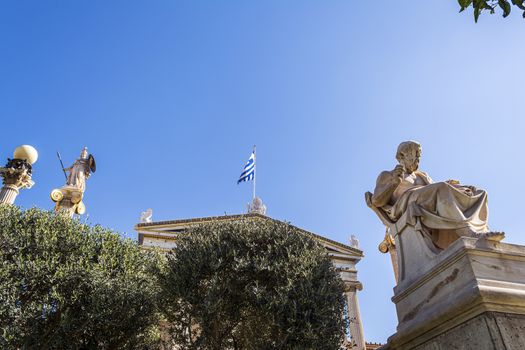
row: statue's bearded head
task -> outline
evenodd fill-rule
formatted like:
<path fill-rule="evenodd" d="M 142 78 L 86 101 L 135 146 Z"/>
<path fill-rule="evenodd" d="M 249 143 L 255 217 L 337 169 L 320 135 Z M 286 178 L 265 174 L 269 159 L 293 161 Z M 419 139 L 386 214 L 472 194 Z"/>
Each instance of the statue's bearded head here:
<path fill-rule="evenodd" d="M 406 141 L 401 143 L 398 147 L 396 157 L 400 164 L 403 165 L 408 173 L 412 173 L 418 169 L 421 155 L 421 146 L 418 142 L 412 141 Z"/>

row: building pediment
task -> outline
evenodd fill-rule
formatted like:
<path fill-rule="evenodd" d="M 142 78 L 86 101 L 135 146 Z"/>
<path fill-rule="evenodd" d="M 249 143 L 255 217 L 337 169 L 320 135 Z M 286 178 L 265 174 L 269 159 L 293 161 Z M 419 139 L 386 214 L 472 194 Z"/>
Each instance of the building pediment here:
<path fill-rule="evenodd" d="M 162 249 L 167 249 L 171 240 L 173 247 L 178 234 L 183 232 L 191 226 L 212 221 L 233 221 L 247 218 L 257 220 L 263 220 L 283 222 L 257 213 L 251 213 L 249 214 L 229 215 L 208 217 L 184 219 L 144 223 L 140 223 L 135 226 L 135 230 L 138 232 L 139 243 L 145 247 L 150 246 L 153 240 L 163 244 L 159 246 Z M 363 252 L 356 248 L 330 239 L 323 236 L 292 225 L 300 232 L 311 237 L 325 247 L 329 255 L 344 260 L 359 261 L 363 256 Z"/>

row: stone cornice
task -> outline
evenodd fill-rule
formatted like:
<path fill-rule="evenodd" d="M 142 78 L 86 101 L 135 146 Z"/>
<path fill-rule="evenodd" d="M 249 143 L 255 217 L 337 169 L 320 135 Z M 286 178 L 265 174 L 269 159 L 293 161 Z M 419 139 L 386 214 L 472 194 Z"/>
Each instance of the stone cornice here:
<path fill-rule="evenodd" d="M 153 229 L 167 228 L 177 226 L 181 226 L 190 225 L 208 222 L 216 220 L 221 221 L 228 221 L 246 218 L 255 218 L 265 220 L 270 220 L 276 222 L 282 223 L 284 222 L 270 217 L 255 213 L 250 213 L 248 214 L 242 214 L 218 216 L 185 219 L 161 221 L 146 223 L 140 223 L 135 225 L 134 229 L 139 232 L 139 236 L 141 234 L 149 235 L 146 233 L 140 233 L 141 229 L 148 231 L 151 236 Z M 362 251 L 358 249 L 333 240 L 306 230 L 300 228 L 290 224 L 294 228 L 307 235 L 312 236 L 320 240 L 356 254 L 360 258 L 364 256 Z M 162 233 L 161 232 L 154 230 L 157 232 Z M 169 232 L 165 233 L 169 235 Z"/>

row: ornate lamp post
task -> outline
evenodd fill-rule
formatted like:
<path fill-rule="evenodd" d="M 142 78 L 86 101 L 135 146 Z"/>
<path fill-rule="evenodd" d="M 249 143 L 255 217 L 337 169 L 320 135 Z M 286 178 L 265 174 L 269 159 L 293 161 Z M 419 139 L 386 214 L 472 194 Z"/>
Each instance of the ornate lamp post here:
<path fill-rule="evenodd" d="M 3 186 L 0 190 L 0 204 L 13 204 L 21 188 L 31 188 L 34 184 L 31 178 L 32 172 L 32 165 L 38 160 L 38 153 L 35 148 L 29 145 L 23 145 L 16 148 L 13 155 L 13 159 L 8 158 L 8 161 L 5 167 L 0 167 L 0 175 L 3 179 Z"/>

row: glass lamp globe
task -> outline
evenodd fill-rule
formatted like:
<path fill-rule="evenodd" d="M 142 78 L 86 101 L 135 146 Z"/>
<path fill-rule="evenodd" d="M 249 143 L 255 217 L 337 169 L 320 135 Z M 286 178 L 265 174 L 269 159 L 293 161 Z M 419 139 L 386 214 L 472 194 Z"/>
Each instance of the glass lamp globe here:
<path fill-rule="evenodd" d="M 21 145 L 15 149 L 13 156 L 14 159 L 23 159 L 27 161 L 28 163 L 33 164 L 37 161 L 38 157 L 38 153 L 36 149 L 33 147 L 29 145 Z"/>

